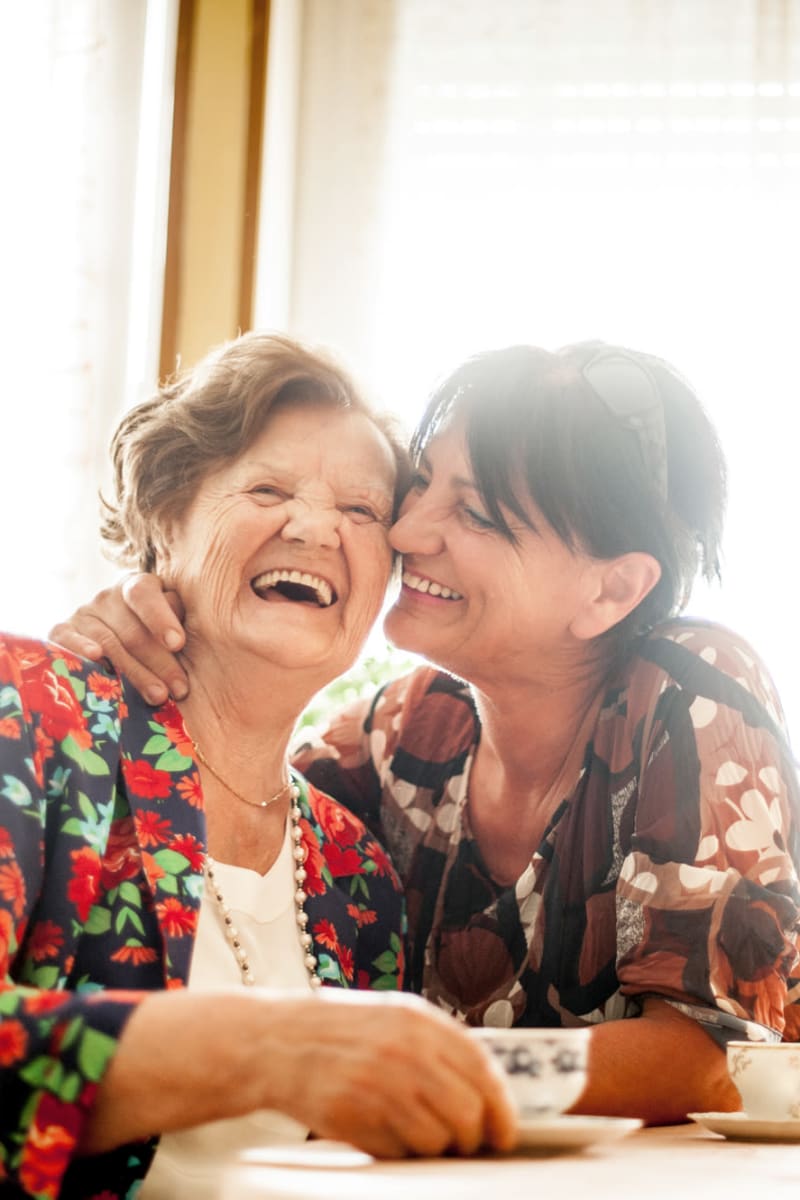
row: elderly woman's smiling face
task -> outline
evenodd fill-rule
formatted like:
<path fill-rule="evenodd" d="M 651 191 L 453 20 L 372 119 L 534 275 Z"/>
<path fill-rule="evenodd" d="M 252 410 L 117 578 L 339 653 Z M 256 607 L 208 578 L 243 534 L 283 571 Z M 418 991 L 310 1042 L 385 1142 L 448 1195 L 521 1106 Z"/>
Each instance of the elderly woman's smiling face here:
<path fill-rule="evenodd" d="M 239 458 L 205 477 L 186 513 L 165 531 L 162 578 L 179 592 L 185 606 L 189 655 L 199 646 L 231 654 L 245 653 L 298 669 L 319 670 L 324 683 L 352 664 L 381 608 L 393 557 L 387 537 L 392 514 L 396 469 L 393 453 L 385 437 L 365 414 L 316 403 L 301 403 L 279 408 L 270 415 L 261 433 Z"/>

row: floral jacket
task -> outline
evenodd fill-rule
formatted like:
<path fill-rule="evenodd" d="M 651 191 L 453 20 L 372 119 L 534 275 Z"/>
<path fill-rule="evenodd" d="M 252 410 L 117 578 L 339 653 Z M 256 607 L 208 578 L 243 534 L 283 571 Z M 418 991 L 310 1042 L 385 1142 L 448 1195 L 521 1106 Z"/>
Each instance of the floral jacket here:
<path fill-rule="evenodd" d="M 186 985 L 203 884 L 205 832 L 200 781 L 178 710 L 171 704 L 155 713 L 124 680 L 43 642 L 0 636 L 0 1196 L 109 1200 L 134 1196 L 153 1156 L 155 1140 L 126 1146 L 102 1156 L 81 1159 L 74 1154 L 94 1095 L 133 1007 L 150 991 Z M 303 841 L 307 851 L 306 909 L 320 971 L 326 985 L 394 990 L 402 987 L 403 910 L 399 884 L 383 851 L 358 820 L 300 779 Z"/>

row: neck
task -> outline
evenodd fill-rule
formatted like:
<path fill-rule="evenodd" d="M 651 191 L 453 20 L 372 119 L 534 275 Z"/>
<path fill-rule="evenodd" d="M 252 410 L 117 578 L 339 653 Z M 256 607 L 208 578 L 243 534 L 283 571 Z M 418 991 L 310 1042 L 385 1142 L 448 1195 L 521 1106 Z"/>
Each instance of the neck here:
<path fill-rule="evenodd" d="M 288 746 L 297 716 L 296 710 L 282 719 L 273 711 L 267 712 L 258 703 L 251 708 L 231 702 L 227 693 L 210 695 L 192 679 L 190 696 L 179 705 L 188 733 L 212 768 L 237 791 L 253 797 L 253 802 L 269 796 L 285 781 Z M 253 712 L 259 710 L 261 721 Z"/>
<path fill-rule="evenodd" d="M 601 680 L 586 678 L 547 688 L 510 689 L 491 694 L 475 691 L 475 699 L 482 725 L 480 741 L 471 770 L 469 784 L 469 810 L 471 827 L 492 877 L 501 884 L 512 884 L 528 865 L 561 801 L 573 791 L 584 757 L 587 740 L 596 721 L 603 694 Z"/>
<path fill-rule="evenodd" d="M 491 760 L 515 795 L 543 793 L 553 784 L 570 750 L 583 731 L 589 717 L 599 705 L 607 672 L 607 662 L 594 661 L 577 664 L 569 670 L 518 681 L 503 679 L 500 685 L 472 689 L 481 724 L 480 756 L 487 762 Z"/>
<path fill-rule="evenodd" d="M 190 694 L 180 707 L 192 735 L 216 767 L 213 752 L 217 746 L 226 758 L 242 758 L 242 765 L 252 758 L 256 767 L 268 766 L 270 759 L 282 761 L 298 718 L 316 693 L 330 681 L 331 674 L 274 664 L 251 655 L 235 656 L 227 652 L 217 653 L 210 647 L 191 645 L 181 657 L 190 682 Z"/>
<path fill-rule="evenodd" d="M 178 705 L 189 735 L 200 748 L 205 763 L 196 755 L 202 784 L 209 850 L 218 860 L 263 871 L 271 865 L 281 846 L 289 804 L 287 792 L 264 808 L 262 802 L 271 800 L 288 779 L 288 747 L 298 716 L 318 688 L 293 678 L 293 672 L 279 669 L 260 661 L 256 664 L 235 664 L 228 659 L 222 668 L 213 655 L 206 653 L 184 659 L 190 679 L 190 695 Z"/>

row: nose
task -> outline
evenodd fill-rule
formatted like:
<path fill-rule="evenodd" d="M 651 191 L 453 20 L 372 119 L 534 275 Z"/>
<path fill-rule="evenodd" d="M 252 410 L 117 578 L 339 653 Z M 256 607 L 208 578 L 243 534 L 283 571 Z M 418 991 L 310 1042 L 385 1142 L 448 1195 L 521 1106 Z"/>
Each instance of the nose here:
<path fill-rule="evenodd" d="M 313 503 L 297 498 L 288 501 L 286 519 L 280 534 L 284 540 L 324 548 L 338 549 L 341 545 L 339 531 L 342 518 L 341 512 L 333 505 Z"/>
<path fill-rule="evenodd" d="M 443 536 L 441 524 L 441 514 L 437 514 L 435 506 L 426 502 L 427 498 L 410 493 L 402 504 L 400 513 L 389 534 L 390 543 L 395 551 L 404 555 L 432 555 L 438 553 L 443 547 Z"/>

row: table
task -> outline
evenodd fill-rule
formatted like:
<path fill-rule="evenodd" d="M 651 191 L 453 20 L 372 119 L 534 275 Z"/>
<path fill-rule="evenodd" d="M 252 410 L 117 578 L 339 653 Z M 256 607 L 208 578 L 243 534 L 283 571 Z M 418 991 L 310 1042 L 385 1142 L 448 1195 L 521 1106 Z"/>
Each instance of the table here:
<path fill-rule="evenodd" d="M 730 1142 L 693 1124 L 640 1130 L 620 1140 L 565 1153 L 496 1155 L 465 1159 L 420 1159 L 392 1162 L 375 1160 L 347 1146 L 331 1142 L 313 1142 L 286 1149 L 283 1159 L 275 1149 L 263 1151 L 263 1161 L 238 1161 L 225 1171 L 218 1200 L 479 1200 L 669 1200 L 800 1200 L 800 1145 Z"/>

